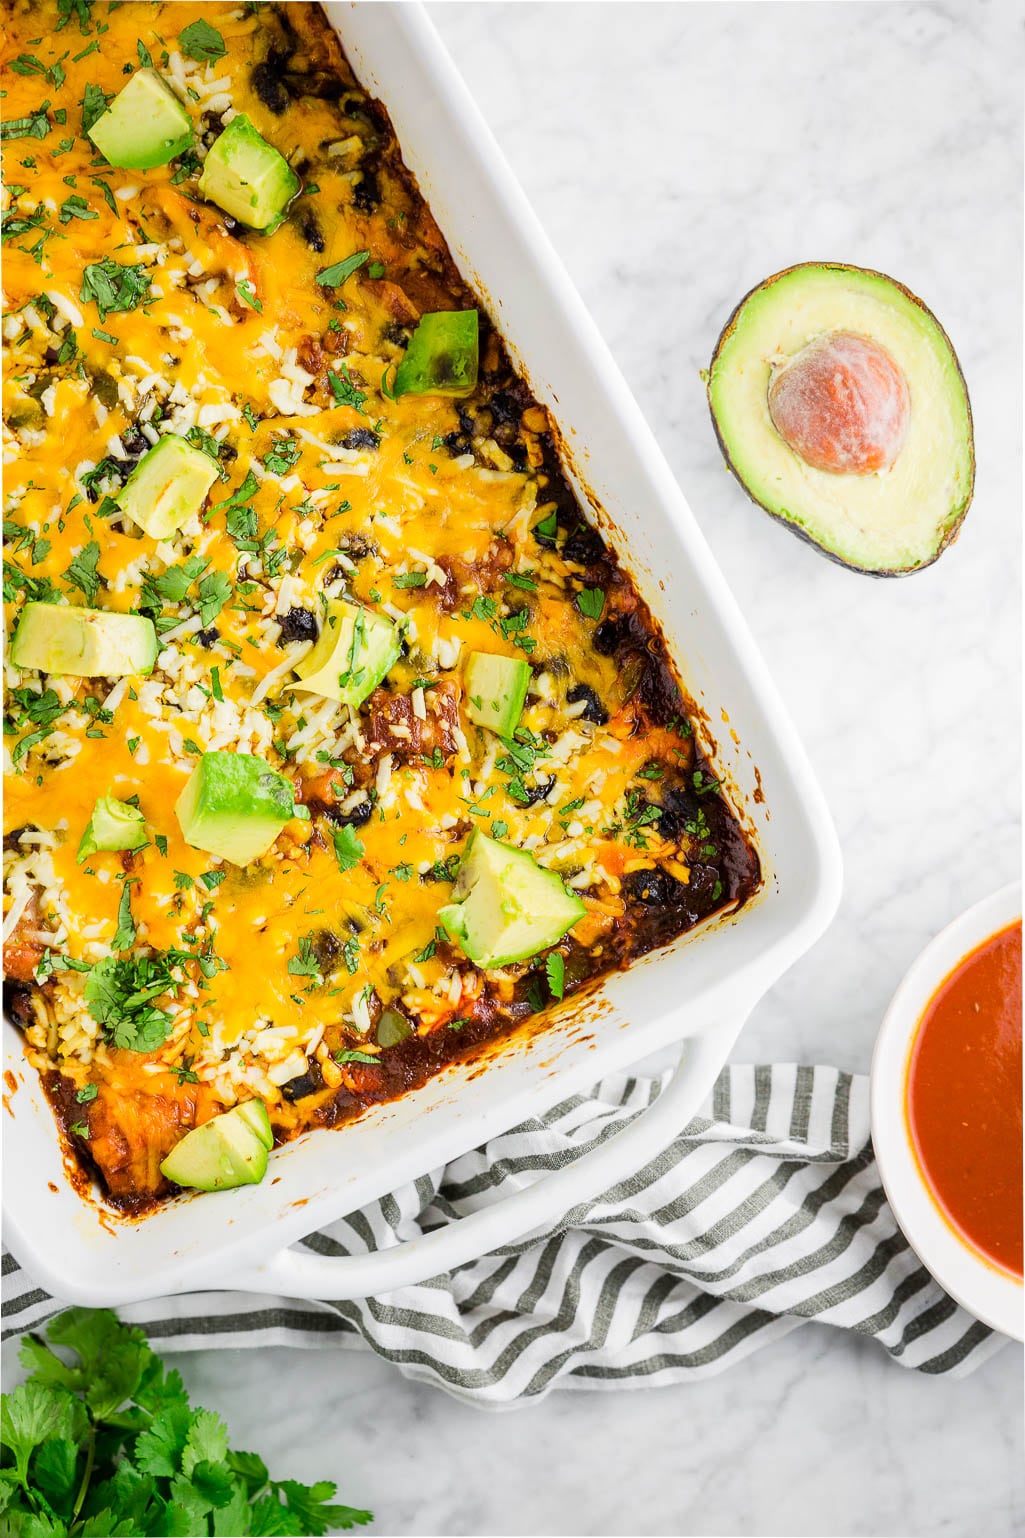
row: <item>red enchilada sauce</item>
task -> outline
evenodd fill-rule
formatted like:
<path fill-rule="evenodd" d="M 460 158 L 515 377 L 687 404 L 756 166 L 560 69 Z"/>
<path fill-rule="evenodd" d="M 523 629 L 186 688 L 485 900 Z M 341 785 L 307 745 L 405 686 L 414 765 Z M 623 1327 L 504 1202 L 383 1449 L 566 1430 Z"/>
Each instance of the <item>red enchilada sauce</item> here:
<path fill-rule="evenodd" d="M 994 1264 L 1021 1277 L 1023 1268 L 1022 1093 L 1022 931 L 1020 921 L 991 937 L 964 959 L 933 995 L 920 1021 L 908 1070 L 907 1111 L 912 1140 L 926 1183 L 948 1221 L 969 1244 Z"/>

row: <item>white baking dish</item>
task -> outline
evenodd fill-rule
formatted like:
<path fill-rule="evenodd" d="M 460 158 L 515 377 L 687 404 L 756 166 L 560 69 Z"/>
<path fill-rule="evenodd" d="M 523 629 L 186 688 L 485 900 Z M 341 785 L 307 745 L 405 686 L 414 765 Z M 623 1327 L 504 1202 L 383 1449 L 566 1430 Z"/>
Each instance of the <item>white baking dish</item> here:
<path fill-rule="evenodd" d="M 563 1009 L 545 1030 L 507 1043 L 483 1073 L 456 1066 L 398 1103 L 378 1108 L 341 1131 L 316 1131 L 275 1154 L 264 1184 L 214 1196 L 182 1197 L 141 1221 L 123 1221 L 77 1194 L 67 1177 L 51 1111 L 11 1022 L 4 1023 L 9 1076 L 5 1119 L 5 1240 L 39 1282 L 65 1299 L 98 1306 L 213 1285 L 334 1298 L 378 1293 L 432 1275 L 521 1235 L 640 1166 L 695 1113 L 754 1003 L 826 927 L 839 900 L 840 857 L 831 821 L 798 739 L 743 620 L 675 482 L 614 363 L 423 11 L 413 4 L 326 4 L 361 82 L 388 106 L 403 149 L 466 277 L 478 290 L 540 399 L 551 406 L 568 445 L 578 490 L 594 493 L 601 525 L 621 553 L 665 632 L 686 684 L 717 740 L 716 763 L 757 843 L 765 882 L 754 902 L 606 981 L 597 995 Z M 417 1241 L 377 1255 L 331 1259 L 287 1248 L 306 1234 L 652 1051 L 675 1042 L 685 1043 L 677 1077 L 658 1103 L 624 1133 L 557 1175 Z"/>

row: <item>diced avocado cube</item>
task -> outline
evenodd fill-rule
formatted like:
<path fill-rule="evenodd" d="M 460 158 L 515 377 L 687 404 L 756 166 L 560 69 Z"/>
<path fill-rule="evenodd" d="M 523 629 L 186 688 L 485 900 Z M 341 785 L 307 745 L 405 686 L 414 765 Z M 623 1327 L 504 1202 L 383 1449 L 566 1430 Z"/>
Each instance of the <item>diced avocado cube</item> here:
<path fill-rule="evenodd" d="M 174 809 L 187 844 L 241 867 L 265 854 L 294 813 L 293 789 L 289 781 L 258 756 L 232 751 L 215 751 L 204 753 L 181 793 Z"/>
<path fill-rule="evenodd" d="M 503 737 L 512 737 L 521 716 L 531 676 L 531 668 L 526 660 L 503 655 L 474 651 L 469 654 L 464 670 L 464 687 L 467 713 L 473 721 Z"/>
<path fill-rule="evenodd" d="M 556 943 L 588 911 L 579 897 L 567 889 L 558 875 L 539 866 L 529 852 L 496 841 L 474 829 L 467 844 L 452 895 L 453 902 L 439 910 L 438 921 L 472 961 L 484 968 L 498 967 L 525 960 Z"/>
<path fill-rule="evenodd" d="M 122 510 L 150 536 L 159 540 L 167 539 L 182 528 L 191 516 L 199 511 L 219 471 L 210 455 L 188 443 L 185 438 L 173 433 L 164 436 L 143 456 L 115 499 Z"/>
<path fill-rule="evenodd" d="M 328 604 L 319 637 L 314 647 L 294 669 L 304 689 L 355 707 L 368 697 L 402 655 L 399 627 L 387 617 L 344 600 L 331 600 Z"/>
<path fill-rule="evenodd" d="M 436 394 L 450 396 L 469 395 L 477 385 L 479 337 L 478 312 L 474 310 L 431 312 L 422 316 L 411 338 L 406 351 L 396 370 L 392 394 L 397 397 L 407 394 Z"/>
<path fill-rule="evenodd" d="M 246 115 L 237 114 L 214 142 L 206 158 L 198 184 L 200 193 L 238 221 L 252 228 L 266 232 L 280 221 L 288 204 L 299 191 L 300 181 L 281 154 L 259 134 Z"/>
<path fill-rule="evenodd" d="M 163 165 L 188 148 L 193 139 L 192 122 L 185 107 L 160 75 L 149 67 L 138 70 L 88 131 L 88 136 L 110 165 L 130 169 L 148 169 Z"/>
<path fill-rule="evenodd" d="M 149 618 L 109 611 L 31 601 L 22 609 L 11 644 L 11 661 L 16 667 L 63 675 L 116 677 L 146 674 L 152 671 L 159 650 L 154 625 Z"/>
<path fill-rule="evenodd" d="M 266 1109 L 262 1102 L 249 1101 L 217 1115 L 186 1134 L 160 1165 L 161 1173 L 174 1184 L 206 1191 L 223 1190 L 260 1182 L 266 1171 L 269 1151 L 273 1141 Z"/>
<path fill-rule="evenodd" d="M 108 795 L 97 799 L 90 819 L 82 835 L 77 854 L 78 863 L 82 863 L 96 851 L 132 851 L 140 848 L 148 842 L 143 813 L 137 807 Z"/>
<path fill-rule="evenodd" d="M 266 1105 L 261 1100 L 252 1100 L 241 1103 L 236 1109 L 240 1117 L 247 1122 L 263 1146 L 269 1151 L 273 1148 L 273 1133 Z"/>

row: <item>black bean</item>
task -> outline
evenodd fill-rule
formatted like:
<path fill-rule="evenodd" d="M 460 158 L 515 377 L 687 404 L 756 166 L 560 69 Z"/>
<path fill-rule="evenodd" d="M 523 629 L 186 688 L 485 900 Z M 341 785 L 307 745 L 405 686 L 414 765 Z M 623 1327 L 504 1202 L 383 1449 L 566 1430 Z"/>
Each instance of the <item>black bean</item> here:
<path fill-rule="evenodd" d="M 380 442 L 379 436 L 369 428 L 354 428 L 347 433 L 342 441 L 342 445 L 349 450 L 372 449 L 378 449 Z"/>
<path fill-rule="evenodd" d="M 662 809 L 658 824 L 660 834 L 665 838 L 678 841 L 686 832 L 688 824 L 693 824 L 699 812 L 698 798 L 689 791 L 678 786 L 667 786 L 662 795 Z"/>
<path fill-rule="evenodd" d="M 523 787 L 526 793 L 527 801 L 522 801 L 517 796 L 518 803 L 526 806 L 533 805 L 545 799 L 550 793 L 555 783 L 554 775 L 545 782 L 540 783 L 534 787 Z"/>
<path fill-rule="evenodd" d="M 473 452 L 472 440 L 465 434 L 461 432 L 452 432 L 444 437 L 444 445 L 449 454 L 453 457 L 460 457 L 465 454 Z"/>
<path fill-rule="evenodd" d="M 368 169 L 363 171 L 362 179 L 356 186 L 353 193 L 353 204 L 360 211 L 368 214 L 373 212 L 380 203 L 381 196 L 379 182 L 376 172 Z"/>
<path fill-rule="evenodd" d="M 208 649 L 214 646 L 219 640 L 219 632 L 214 625 L 205 629 L 195 632 L 192 638 L 194 643 Z"/>
<path fill-rule="evenodd" d="M 680 907 L 687 900 L 688 888 L 669 873 L 657 868 L 630 872 L 622 878 L 622 891 L 630 901 L 638 902 L 651 907 Z"/>
<path fill-rule="evenodd" d="M 690 880 L 687 886 L 687 904 L 702 913 L 710 911 L 715 901 L 715 890 L 718 883 L 721 887 L 719 873 L 715 867 L 700 863 L 690 864 Z"/>
<path fill-rule="evenodd" d="M 290 100 L 289 92 L 282 76 L 282 60 L 273 51 L 266 60 L 255 66 L 252 72 L 251 81 L 253 89 L 260 100 L 274 115 L 281 115 L 288 107 Z"/>
<path fill-rule="evenodd" d="M 324 814 L 330 822 L 338 826 L 362 827 L 370 820 L 372 813 L 372 804 L 369 799 L 344 812 L 339 804 L 326 804 Z"/>
<path fill-rule="evenodd" d="M 595 629 L 591 638 L 594 649 L 602 656 L 613 656 L 620 644 L 623 636 L 622 626 L 619 618 L 611 616 L 602 620 Z"/>
<path fill-rule="evenodd" d="M 281 628 L 281 634 L 277 644 L 281 646 L 306 641 L 315 641 L 319 634 L 319 627 L 315 614 L 310 610 L 296 606 L 288 610 L 278 621 Z"/>
<path fill-rule="evenodd" d="M 282 1097 L 291 1102 L 304 1098 L 317 1092 L 323 1087 L 323 1075 L 319 1063 L 314 1059 L 309 1059 L 307 1071 L 281 1086 Z"/>
<path fill-rule="evenodd" d="M 564 560 L 587 567 L 597 564 L 605 556 L 605 548 L 600 536 L 589 524 L 581 523 L 570 533 L 563 550 Z"/>
<path fill-rule="evenodd" d="M 310 208 L 305 208 L 298 223 L 301 235 L 311 249 L 319 254 L 325 250 L 325 239 L 314 211 Z"/>
<path fill-rule="evenodd" d="M 488 403 L 496 422 L 501 423 L 518 423 L 522 413 L 521 403 L 507 390 L 499 390 L 490 396 Z"/>
<path fill-rule="evenodd" d="M 147 453 L 152 446 L 139 426 L 133 425 L 125 430 L 121 435 L 121 442 L 129 459 L 138 459 Z"/>
<path fill-rule="evenodd" d="M 608 722 L 609 716 L 594 690 L 582 683 L 577 683 L 567 693 L 567 703 L 572 705 L 586 700 L 585 709 L 579 714 L 585 719 L 599 726 L 604 725 Z"/>
<path fill-rule="evenodd" d="M 32 1006 L 32 989 L 31 985 L 13 981 L 5 981 L 3 988 L 3 1002 L 5 1011 L 16 1025 L 25 1031 L 35 1022 L 36 1017 Z"/>

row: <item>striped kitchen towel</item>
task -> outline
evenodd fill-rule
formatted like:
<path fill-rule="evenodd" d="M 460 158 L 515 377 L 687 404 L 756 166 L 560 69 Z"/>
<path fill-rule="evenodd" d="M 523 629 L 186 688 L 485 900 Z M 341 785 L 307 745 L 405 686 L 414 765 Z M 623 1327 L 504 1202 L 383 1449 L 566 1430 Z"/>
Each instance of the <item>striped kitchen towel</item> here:
<path fill-rule="evenodd" d="M 144 1328 L 161 1350 L 286 1344 L 316 1346 L 365 1344 L 403 1371 L 477 1404 L 502 1407 L 539 1398 L 556 1386 L 593 1390 L 666 1384 L 715 1374 L 809 1320 L 873 1336 L 897 1363 L 927 1372 L 964 1374 L 997 1351 L 1004 1340 L 974 1320 L 940 1289 L 910 1250 L 885 1200 L 870 1145 L 868 1080 L 826 1067 L 779 1065 L 725 1069 L 703 1114 L 646 1167 L 538 1234 L 417 1287 L 358 1302 L 298 1302 L 289 1298 L 208 1292 L 125 1307 L 119 1314 Z M 388 1246 L 504 1196 L 608 1137 L 648 1106 L 667 1080 L 613 1077 L 581 1095 L 303 1241 L 321 1254 L 349 1253 Z M 18 1334 L 60 1310 L 7 1253 L 2 1260 L 5 1333 Z"/>

